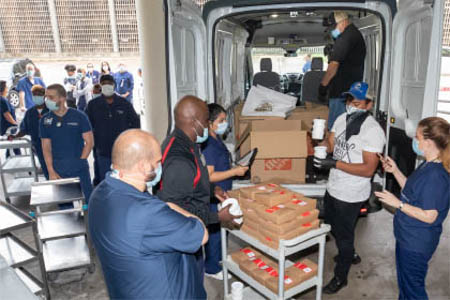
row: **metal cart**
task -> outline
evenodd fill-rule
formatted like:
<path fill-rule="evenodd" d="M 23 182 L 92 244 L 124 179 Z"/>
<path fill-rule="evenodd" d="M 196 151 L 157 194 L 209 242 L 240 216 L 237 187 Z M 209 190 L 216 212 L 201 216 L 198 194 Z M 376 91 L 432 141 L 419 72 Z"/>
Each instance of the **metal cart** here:
<path fill-rule="evenodd" d="M 44 259 L 45 269 L 50 279 L 55 278 L 58 272 L 86 267 L 91 274 L 95 271 L 93 251 L 88 237 L 87 216 L 84 215 L 87 208 L 78 178 L 70 178 L 64 179 L 33 183 L 32 188 L 30 204 L 34 210 L 33 213 L 36 218 L 39 245 L 42 250 Z M 73 203 L 74 208 L 60 210 L 56 204 Z"/>
<path fill-rule="evenodd" d="M 42 252 L 39 251 L 39 247 L 36 228 L 36 224 L 34 220 L 20 211 L 10 204 L 0 201 L 0 258 L 4 264 L 3 268 L 0 264 L 1 280 L 2 285 L 0 288 L 2 294 L 11 296 L 2 299 L 17 298 L 17 295 L 24 295 L 31 294 L 22 288 L 24 283 L 30 292 L 36 295 L 41 295 L 49 298 L 49 291 L 46 276 L 44 270 L 44 266 Z M 13 232 L 25 228 L 30 228 L 33 232 L 35 242 L 36 250 L 29 246 L 18 238 Z M 33 276 L 26 268 L 30 263 L 38 261 L 42 280 L 40 280 Z M 17 283 L 17 277 L 20 278 L 23 284 Z M 18 287 L 16 291 L 11 288 L 14 286 Z M 7 294 L 14 291 L 14 294 Z"/>
<path fill-rule="evenodd" d="M 253 288 L 266 297 L 270 299 L 287 299 L 316 285 L 316 300 L 320 300 L 322 296 L 323 271 L 326 237 L 331 228 L 330 225 L 322 224 L 320 228 L 310 231 L 305 234 L 290 240 L 281 240 L 279 243 L 279 249 L 275 250 L 262 243 L 255 238 L 239 230 L 232 230 L 221 227 L 222 249 L 224 280 L 224 294 L 226 299 L 231 299 L 228 282 L 228 273 L 229 271 L 240 278 L 251 286 L 244 290 L 244 295 L 251 293 L 251 288 Z M 240 270 L 238 264 L 233 261 L 227 252 L 227 232 L 237 237 L 250 245 L 271 256 L 279 262 L 279 267 L 278 294 L 274 293 L 266 287 L 259 283 L 246 273 Z M 291 261 L 285 259 L 288 256 L 313 246 L 319 244 L 318 263 L 318 275 L 284 292 L 284 281 L 285 267 L 289 267 L 295 264 Z"/>
<path fill-rule="evenodd" d="M 26 138 L 21 138 L 9 141 L 2 137 L 0 139 L 0 149 L 9 149 L 20 148 L 22 153 L 21 155 L 12 155 L 5 160 L 3 155 L 0 156 L 0 174 L 5 200 L 10 204 L 10 197 L 15 196 L 26 196 L 31 194 L 31 183 L 38 181 L 38 176 L 37 171 L 40 166 L 38 161 L 36 161 L 32 150 L 32 143 Z M 5 174 L 11 174 L 15 177 L 11 183 L 6 184 Z M 26 176 L 22 175 L 26 174 Z"/>

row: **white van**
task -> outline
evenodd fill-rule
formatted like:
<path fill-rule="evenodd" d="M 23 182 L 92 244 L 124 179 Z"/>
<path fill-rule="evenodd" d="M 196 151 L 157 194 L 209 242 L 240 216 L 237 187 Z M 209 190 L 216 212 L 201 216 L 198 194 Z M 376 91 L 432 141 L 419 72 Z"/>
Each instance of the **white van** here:
<path fill-rule="evenodd" d="M 335 10 L 345 10 L 365 37 L 367 52 L 365 63 L 364 81 L 368 82 L 375 100 L 374 116 L 385 126 L 388 137 L 387 153 L 395 159 L 402 170 L 408 174 L 415 169 L 415 157 L 410 146 L 417 124 L 422 118 L 436 115 L 438 98 L 443 27 L 444 0 L 350 0 L 346 1 L 302 0 L 230 0 L 210 1 L 202 9 L 191 0 L 137 0 L 137 6 L 145 91 L 147 128 L 162 140 L 173 127 L 173 107 L 183 95 L 192 94 L 208 101 L 219 103 L 232 112 L 232 107 L 239 101 L 243 101 L 253 78 L 252 49 L 256 47 L 282 47 L 289 55 L 301 47 L 319 47 L 328 45 L 331 41 L 325 19 Z M 314 184 L 289 186 L 307 195 L 322 196 L 326 185 Z M 379 180 L 395 191 L 394 179 Z"/>

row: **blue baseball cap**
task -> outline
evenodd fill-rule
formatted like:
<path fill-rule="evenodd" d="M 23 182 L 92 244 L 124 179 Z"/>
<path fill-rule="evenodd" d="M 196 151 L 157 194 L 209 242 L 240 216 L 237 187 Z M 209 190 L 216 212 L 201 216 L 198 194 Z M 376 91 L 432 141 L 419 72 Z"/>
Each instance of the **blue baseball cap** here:
<path fill-rule="evenodd" d="M 343 93 L 344 97 L 346 95 L 350 95 L 354 97 L 356 101 L 357 100 L 366 100 L 367 98 L 368 84 L 364 82 L 357 82 L 353 83 L 349 91 Z"/>

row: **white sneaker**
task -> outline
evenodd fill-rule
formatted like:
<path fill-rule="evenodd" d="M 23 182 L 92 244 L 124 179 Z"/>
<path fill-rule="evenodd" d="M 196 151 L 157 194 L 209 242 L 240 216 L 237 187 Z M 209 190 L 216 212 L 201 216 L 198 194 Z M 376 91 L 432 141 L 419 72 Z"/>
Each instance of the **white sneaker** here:
<path fill-rule="evenodd" d="M 211 278 L 213 278 L 217 280 L 222 280 L 224 279 L 223 275 L 223 271 L 221 271 L 215 274 L 213 274 L 205 273 L 205 276 L 207 276 Z M 228 275 L 228 279 L 231 279 L 231 275 L 229 273 Z"/>

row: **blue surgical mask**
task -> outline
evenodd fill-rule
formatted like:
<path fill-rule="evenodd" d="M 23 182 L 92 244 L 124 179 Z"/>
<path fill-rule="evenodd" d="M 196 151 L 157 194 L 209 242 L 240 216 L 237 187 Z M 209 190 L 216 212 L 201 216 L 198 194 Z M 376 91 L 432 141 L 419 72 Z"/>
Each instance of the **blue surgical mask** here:
<path fill-rule="evenodd" d="M 419 149 L 419 143 L 418 139 L 414 137 L 413 140 L 412 144 L 412 148 L 415 153 L 420 156 L 424 156 L 424 152 L 423 151 Z"/>
<path fill-rule="evenodd" d="M 204 142 L 208 139 L 209 135 L 209 132 L 207 127 L 203 129 L 203 135 L 201 136 L 200 137 L 194 127 L 194 131 L 195 131 L 197 136 L 196 137 L 196 143 L 200 143 L 199 144 Z M 196 121 L 201 125 L 201 124 L 197 119 Z"/>
<path fill-rule="evenodd" d="M 28 77 L 33 77 L 35 73 L 35 71 L 33 70 L 27 70 L 26 73 Z"/>
<path fill-rule="evenodd" d="M 147 188 L 148 189 L 150 189 L 155 186 L 160 182 L 162 173 L 162 168 L 161 163 L 159 163 L 157 168 L 153 171 L 155 174 L 156 175 L 153 180 L 149 181 L 146 182 Z"/>
<path fill-rule="evenodd" d="M 56 102 L 51 100 L 47 98 L 46 100 L 45 98 L 45 103 L 48 109 L 52 111 L 55 111 L 59 109 L 59 107 Z"/>
<path fill-rule="evenodd" d="M 77 73 L 76 79 L 77 78 L 79 80 L 81 80 L 83 78 L 83 74 L 81 73 Z"/>
<path fill-rule="evenodd" d="M 34 104 L 39 106 L 40 105 L 44 104 L 45 100 L 44 101 L 44 96 L 32 96 L 32 100 L 34 103 Z"/>
<path fill-rule="evenodd" d="M 228 122 L 224 121 L 224 122 L 218 124 L 218 128 L 215 131 L 215 133 L 219 135 L 223 135 L 226 131 L 228 128 Z"/>
<path fill-rule="evenodd" d="M 339 30 L 339 29 L 336 28 L 332 30 L 331 33 L 332 37 L 335 39 L 337 39 L 341 33 Z"/>
<path fill-rule="evenodd" d="M 93 94 L 92 97 L 92 99 L 94 99 L 101 96 L 103 94 Z"/>
<path fill-rule="evenodd" d="M 346 105 L 346 110 L 348 115 L 351 115 L 357 113 L 363 113 L 367 111 L 368 110 L 358 108 L 350 105 Z"/>

